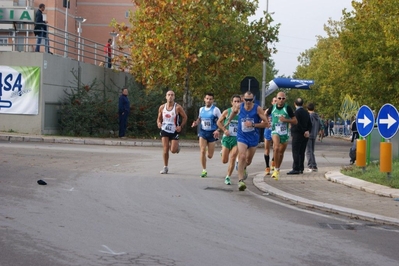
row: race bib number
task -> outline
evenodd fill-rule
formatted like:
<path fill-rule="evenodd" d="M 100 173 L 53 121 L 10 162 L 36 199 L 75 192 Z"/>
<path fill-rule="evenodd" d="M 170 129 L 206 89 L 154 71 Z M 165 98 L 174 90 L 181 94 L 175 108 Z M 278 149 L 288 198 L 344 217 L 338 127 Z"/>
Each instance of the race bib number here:
<path fill-rule="evenodd" d="M 212 130 L 211 125 L 211 119 L 203 118 L 205 119 L 201 119 L 201 125 L 203 130 L 208 131 Z"/>
<path fill-rule="evenodd" d="M 229 128 L 229 135 L 232 136 L 237 136 L 238 126 L 238 124 L 236 123 L 230 123 Z"/>
<path fill-rule="evenodd" d="M 284 135 L 288 134 L 287 124 L 285 123 L 276 123 L 275 129 L 278 134 L 280 135 Z"/>
<path fill-rule="evenodd" d="M 252 123 L 254 123 L 254 119 L 250 118 L 246 118 L 241 120 L 241 124 L 242 132 L 250 132 L 256 130 L 254 129 L 256 128 L 252 127 Z M 250 121 L 251 122 L 249 127 L 245 126 L 245 122 L 248 121 Z"/>
<path fill-rule="evenodd" d="M 169 133 L 174 133 L 176 130 L 176 128 L 174 124 L 170 123 L 162 123 L 162 130 L 163 130 Z"/>

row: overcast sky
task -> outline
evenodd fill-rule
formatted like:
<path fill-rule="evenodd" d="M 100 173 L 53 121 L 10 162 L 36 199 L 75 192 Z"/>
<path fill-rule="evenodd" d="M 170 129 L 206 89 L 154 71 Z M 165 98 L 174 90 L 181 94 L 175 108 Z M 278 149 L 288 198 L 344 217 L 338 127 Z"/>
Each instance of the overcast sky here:
<path fill-rule="evenodd" d="M 278 75 L 292 76 L 298 64 L 297 58 L 301 52 L 315 46 L 316 42 L 316 36 L 321 36 L 325 37 L 326 35 L 323 29 L 329 18 L 339 21 L 342 16 L 342 10 L 346 8 L 352 11 L 351 0 L 269 0 L 269 11 L 274 20 L 273 24 L 280 23 L 279 43 L 276 46 L 279 52 L 272 56 L 277 70 L 279 70 Z M 258 16 L 262 16 L 266 8 L 267 0 L 259 0 Z"/>

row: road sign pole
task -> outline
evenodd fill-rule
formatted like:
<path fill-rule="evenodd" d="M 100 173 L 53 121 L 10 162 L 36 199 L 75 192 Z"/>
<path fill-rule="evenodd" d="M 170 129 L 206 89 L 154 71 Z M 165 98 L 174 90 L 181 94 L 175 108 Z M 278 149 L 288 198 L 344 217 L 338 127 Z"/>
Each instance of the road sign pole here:
<path fill-rule="evenodd" d="M 368 165 L 370 164 L 371 148 L 371 134 L 369 134 L 366 138 L 366 164 Z"/>

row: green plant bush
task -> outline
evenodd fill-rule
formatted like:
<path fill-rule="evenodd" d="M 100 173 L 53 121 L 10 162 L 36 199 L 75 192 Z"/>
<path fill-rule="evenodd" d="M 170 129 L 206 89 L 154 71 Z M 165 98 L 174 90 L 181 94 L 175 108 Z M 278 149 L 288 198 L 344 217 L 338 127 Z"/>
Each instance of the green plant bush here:
<path fill-rule="evenodd" d="M 387 186 L 393 188 L 399 188 L 399 159 L 397 158 L 392 161 L 392 173 L 388 179 L 387 173 L 380 172 L 380 167 L 379 162 L 371 162 L 366 168 L 363 172 L 363 168 L 353 165 L 341 168 L 341 172 L 345 175 L 357 178 L 366 181 L 378 184 Z"/>
<path fill-rule="evenodd" d="M 59 115 L 59 127 L 61 135 L 72 136 L 116 137 L 119 129 L 118 114 L 118 101 L 122 88 L 106 88 L 95 79 L 89 84 L 84 84 L 80 86 L 72 87 L 64 91 L 65 95 L 60 104 Z M 130 81 L 128 87 L 129 93 L 128 97 L 131 105 L 131 111 L 128 120 L 127 133 L 127 137 L 142 138 L 158 136 L 159 132 L 156 122 L 159 106 L 165 102 L 165 94 L 161 91 L 151 91 L 146 93 L 145 89 L 134 81 Z"/>
<path fill-rule="evenodd" d="M 118 115 L 118 101 L 122 88 L 108 88 L 95 79 L 89 84 L 84 84 L 74 86 L 64 91 L 65 95 L 60 101 L 59 118 L 59 133 L 66 136 L 117 137 L 119 128 Z M 146 91 L 144 87 L 132 80 L 127 85 L 129 93 L 128 97 L 131 105 L 131 111 L 129 115 L 126 136 L 134 138 L 150 138 L 159 137 L 159 130 L 156 123 L 159 106 L 165 103 L 165 94 L 168 88 L 156 90 Z M 197 99 L 187 112 L 188 119 L 187 124 L 180 136 L 195 139 L 197 134 L 197 128 L 191 128 L 191 124 L 198 116 L 198 110 L 203 105 L 203 101 Z M 218 106 L 222 111 L 226 108 L 230 106 L 229 99 L 225 99 L 222 101 L 220 100 Z M 182 104 L 181 99 L 176 98 L 176 102 Z"/>

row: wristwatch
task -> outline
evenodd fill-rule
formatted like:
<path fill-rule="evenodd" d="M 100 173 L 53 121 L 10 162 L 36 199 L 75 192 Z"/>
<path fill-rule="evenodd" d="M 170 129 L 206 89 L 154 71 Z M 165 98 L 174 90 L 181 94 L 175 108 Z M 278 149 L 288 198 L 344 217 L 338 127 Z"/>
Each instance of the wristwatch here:
<path fill-rule="evenodd" d="M 252 127 L 255 128 L 255 123 L 252 123 Z"/>

